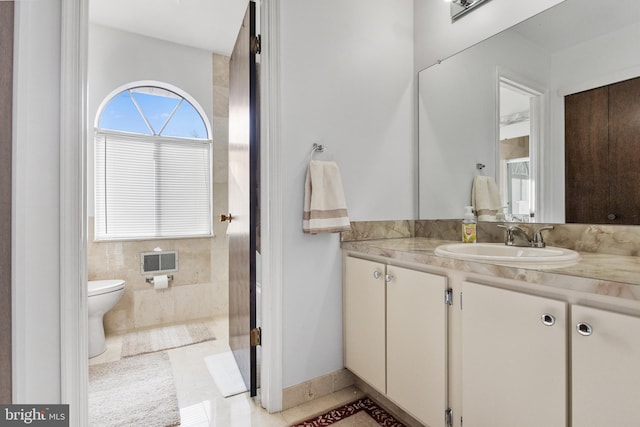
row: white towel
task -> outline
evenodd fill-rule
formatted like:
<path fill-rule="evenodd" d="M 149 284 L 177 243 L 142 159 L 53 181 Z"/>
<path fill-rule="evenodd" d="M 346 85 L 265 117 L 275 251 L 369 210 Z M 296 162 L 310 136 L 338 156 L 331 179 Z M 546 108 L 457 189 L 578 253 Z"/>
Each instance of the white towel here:
<path fill-rule="evenodd" d="M 306 174 L 303 219 L 303 231 L 310 234 L 339 232 L 350 230 L 350 222 L 348 217 L 341 177 L 337 164 L 332 161 L 311 160 Z"/>
<path fill-rule="evenodd" d="M 493 178 L 486 176 L 476 176 L 474 179 L 472 189 L 472 203 L 475 212 L 479 220 L 495 220 L 495 216 L 498 211 L 502 209 L 502 204 L 497 186 Z"/>

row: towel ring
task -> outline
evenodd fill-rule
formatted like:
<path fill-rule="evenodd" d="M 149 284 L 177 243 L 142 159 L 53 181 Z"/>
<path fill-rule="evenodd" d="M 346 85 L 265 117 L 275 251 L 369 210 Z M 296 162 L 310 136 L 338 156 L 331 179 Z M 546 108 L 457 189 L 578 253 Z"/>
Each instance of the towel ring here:
<path fill-rule="evenodd" d="M 323 153 L 325 150 L 326 152 L 326 147 L 324 145 L 316 143 L 313 143 L 310 155 L 311 160 L 316 152 Z"/>

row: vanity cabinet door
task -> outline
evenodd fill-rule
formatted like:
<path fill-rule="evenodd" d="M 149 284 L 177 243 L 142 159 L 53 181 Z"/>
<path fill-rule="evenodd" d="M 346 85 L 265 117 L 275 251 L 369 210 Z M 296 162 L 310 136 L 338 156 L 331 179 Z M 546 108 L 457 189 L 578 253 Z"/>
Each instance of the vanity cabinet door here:
<path fill-rule="evenodd" d="M 431 427 L 444 426 L 444 414 L 447 402 L 447 306 L 444 299 L 447 282 L 445 277 L 418 271 L 388 265 L 386 278 L 387 282 L 387 396 L 420 421 Z"/>
<path fill-rule="evenodd" d="M 628 315 L 580 306 L 572 306 L 572 423 L 573 427 L 636 426 L 640 425 L 640 318 Z"/>
<path fill-rule="evenodd" d="M 463 281 L 462 288 L 462 413 L 465 427 L 551 427 L 567 426 L 567 306 L 564 302 Z"/>
<path fill-rule="evenodd" d="M 345 358 L 344 362 L 346 367 L 363 380 L 382 393 L 386 393 L 385 368 L 386 364 L 385 319 L 385 265 L 383 264 L 351 257 L 346 257 L 345 266 L 345 283 L 343 287 L 343 309 Z"/>

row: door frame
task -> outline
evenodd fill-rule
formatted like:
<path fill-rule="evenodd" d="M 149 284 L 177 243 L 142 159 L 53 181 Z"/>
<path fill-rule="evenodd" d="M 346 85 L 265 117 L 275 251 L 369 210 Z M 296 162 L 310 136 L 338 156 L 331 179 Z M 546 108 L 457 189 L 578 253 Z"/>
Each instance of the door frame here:
<path fill-rule="evenodd" d="M 61 403 L 69 404 L 70 426 L 79 427 L 88 423 L 88 334 L 87 267 L 86 171 L 87 99 L 88 30 L 88 0 L 62 0 L 61 5 L 60 148 L 60 335 L 61 364 L 60 369 Z"/>
<path fill-rule="evenodd" d="M 282 160 L 281 147 L 280 74 L 280 0 L 257 0 L 257 10 L 259 25 L 258 31 L 262 39 L 259 67 L 260 131 L 260 151 L 261 225 L 261 263 L 262 267 L 261 282 L 262 325 L 261 350 L 261 403 L 270 413 L 282 411 L 283 375 L 282 329 L 283 299 L 283 265 L 284 199 L 282 177 L 280 173 Z"/>
<path fill-rule="evenodd" d="M 13 367 L 12 352 L 12 328 L 13 320 L 11 316 L 12 302 L 12 229 L 13 225 L 12 216 L 13 202 L 12 198 L 13 168 L 13 144 L 12 140 L 13 118 L 13 60 L 15 5 L 13 1 L 0 3 L 0 45 L 0 70 L 2 74 L 0 86 L 0 154 L 0 193 L 3 200 L 0 200 L 0 219 L 3 239 L 0 243 L 0 268 L 3 274 L 0 280 L 0 294 L 2 298 L 0 305 L 2 321 L 4 328 L 0 336 L 0 402 L 9 403 L 13 402 L 12 371 Z"/>
<path fill-rule="evenodd" d="M 61 402 L 69 404 L 70 426 L 79 427 L 86 425 L 88 417 L 87 393 L 88 389 L 88 326 L 86 281 L 87 273 L 86 187 L 87 95 L 88 33 L 88 0 L 61 0 L 61 29 L 60 204 L 60 254 Z M 270 412 L 279 412 L 282 408 L 282 317 L 283 199 L 281 178 L 277 172 L 281 162 L 280 133 L 280 112 L 278 96 L 280 88 L 279 49 L 279 0 L 262 0 L 259 4 L 260 27 L 264 40 L 261 58 L 261 143 L 262 233 L 262 257 L 263 261 L 262 288 L 263 320 L 261 379 L 261 404 Z M 24 313 L 17 313 L 18 318 L 24 318 Z"/>
<path fill-rule="evenodd" d="M 531 178 L 533 188 L 529 189 L 533 195 L 532 199 L 536 222 L 543 222 L 549 216 L 550 208 L 548 201 L 543 199 L 543 194 L 547 193 L 545 186 L 548 185 L 540 167 L 545 163 L 545 154 L 548 150 L 549 133 L 548 126 L 548 89 L 543 85 L 504 67 L 498 66 L 496 70 L 495 95 L 495 118 L 494 122 L 495 142 L 495 164 L 497 165 L 495 170 L 496 178 L 500 178 L 500 156 L 499 152 L 500 134 L 500 88 L 502 84 L 509 86 L 512 90 L 518 90 L 531 97 L 530 120 L 531 131 L 529 141 L 529 151 Z"/>

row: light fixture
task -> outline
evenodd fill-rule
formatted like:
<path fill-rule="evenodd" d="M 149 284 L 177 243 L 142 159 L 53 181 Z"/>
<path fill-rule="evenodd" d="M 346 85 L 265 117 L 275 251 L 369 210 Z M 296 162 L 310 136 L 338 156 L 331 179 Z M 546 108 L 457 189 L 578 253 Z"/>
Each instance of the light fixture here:
<path fill-rule="evenodd" d="M 468 13 L 473 10 L 477 7 L 489 1 L 490 0 L 449 0 L 451 4 L 450 8 L 451 12 L 451 17 L 452 21 L 454 21 Z"/>

